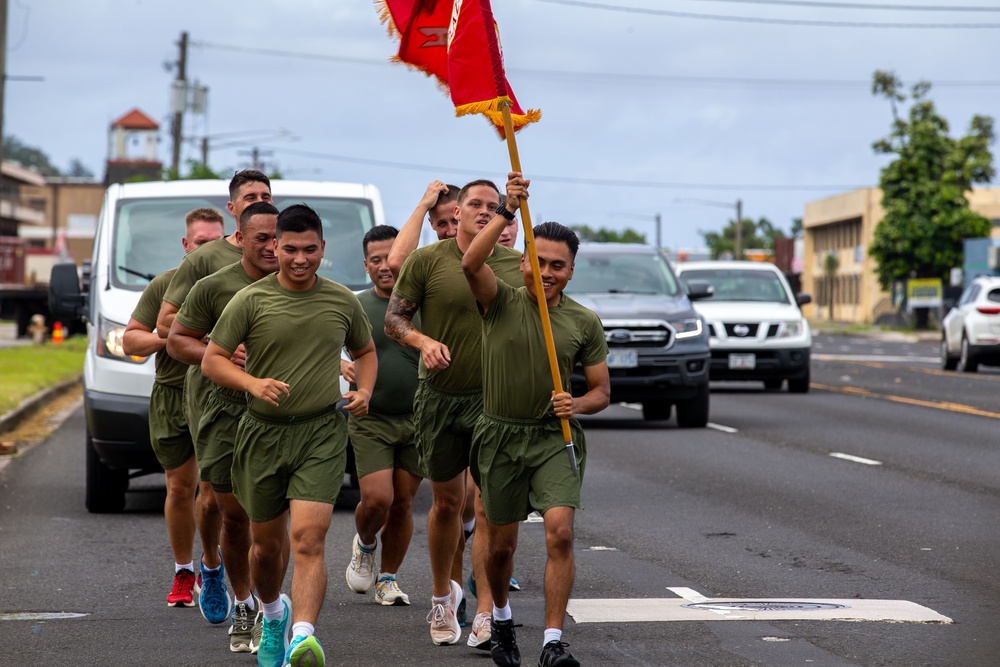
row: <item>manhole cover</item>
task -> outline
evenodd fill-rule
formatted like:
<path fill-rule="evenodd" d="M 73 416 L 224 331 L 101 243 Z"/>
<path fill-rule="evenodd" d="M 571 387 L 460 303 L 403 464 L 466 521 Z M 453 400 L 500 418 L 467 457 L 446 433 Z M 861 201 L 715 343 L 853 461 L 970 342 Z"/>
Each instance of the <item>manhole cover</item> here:
<path fill-rule="evenodd" d="M 717 610 L 774 611 L 816 611 L 840 609 L 848 608 L 846 605 L 831 603 L 799 602 L 737 601 L 714 601 L 685 604 L 684 607 L 698 609 Z"/>

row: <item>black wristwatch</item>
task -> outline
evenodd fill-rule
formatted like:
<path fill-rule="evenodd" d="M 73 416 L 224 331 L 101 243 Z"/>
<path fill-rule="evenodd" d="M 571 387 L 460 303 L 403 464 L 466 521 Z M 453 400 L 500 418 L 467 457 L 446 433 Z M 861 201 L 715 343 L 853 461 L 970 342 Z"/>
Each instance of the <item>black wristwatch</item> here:
<path fill-rule="evenodd" d="M 504 204 L 499 204 L 494 212 L 510 221 L 514 220 L 515 214 L 507 209 Z"/>

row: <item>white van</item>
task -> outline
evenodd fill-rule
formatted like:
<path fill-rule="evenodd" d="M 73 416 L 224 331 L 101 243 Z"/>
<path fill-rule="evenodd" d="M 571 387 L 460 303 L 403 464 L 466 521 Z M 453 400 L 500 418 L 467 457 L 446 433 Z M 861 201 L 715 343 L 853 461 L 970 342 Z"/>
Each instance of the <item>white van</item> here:
<path fill-rule="evenodd" d="M 124 355 L 121 344 L 124 330 L 144 288 L 153 277 L 178 265 L 184 254 L 180 240 L 185 232 L 185 214 L 202 206 L 215 208 L 226 216 L 227 234 L 234 232 L 234 222 L 226 212 L 229 182 L 220 180 L 193 180 L 110 185 L 106 193 L 96 232 L 89 276 L 84 276 L 83 291 L 73 263 L 54 266 L 50 284 L 50 308 L 55 316 L 86 318 L 89 338 L 83 377 L 86 423 L 86 507 L 93 513 L 122 511 L 130 477 L 161 471 L 148 440 L 148 406 L 154 375 L 153 359 Z M 356 291 L 371 287 L 363 266 L 362 237 L 371 227 L 385 223 L 379 191 L 372 185 L 325 182 L 275 180 L 271 183 L 273 202 L 279 210 L 300 202 L 314 208 L 323 220 L 326 251 L 319 273 Z"/>

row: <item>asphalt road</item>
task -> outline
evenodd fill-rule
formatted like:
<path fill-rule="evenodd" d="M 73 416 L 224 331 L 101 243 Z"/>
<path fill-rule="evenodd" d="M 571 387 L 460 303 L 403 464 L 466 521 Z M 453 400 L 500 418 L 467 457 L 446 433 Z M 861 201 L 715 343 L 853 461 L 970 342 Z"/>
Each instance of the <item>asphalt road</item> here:
<path fill-rule="evenodd" d="M 757 666 L 1000 665 L 1000 584 L 996 572 L 1000 541 L 1000 457 L 995 436 L 1000 410 L 1000 368 L 968 376 L 938 371 L 935 343 L 896 343 L 837 337 L 817 337 L 810 393 L 801 396 L 733 383 L 713 385 L 711 427 L 680 431 L 672 421 L 647 424 L 636 410 L 617 405 L 586 422 L 590 460 L 584 489 L 586 509 L 577 517 L 577 579 L 565 638 L 585 665 Z M 224 627 L 208 625 L 194 609 L 169 609 L 164 603 L 173 569 L 162 521 L 162 476 L 137 480 L 125 515 L 88 515 L 83 507 L 83 416 L 77 410 L 55 435 L 0 470 L 0 665 L 253 665 L 251 656 L 229 654 Z M 424 521 L 430 497 L 425 487 L 418 497 L 415 540 L 398 578 L 414 605 L 387 609 L 348 591 L 343 580 L 353 529 L 353 513 L 337 510 L 328 542 L 329 588 L 317 631 L 333 665 L 492 665 L 487 655 L 464 646 L 433 647 L 426 633 L 429 585 Z M 540 524 L 523 524 L 515 572 L 524 589 L 511 595 L 525 665 L 533 665 L 541 645 L 543 542 Z M 730 602 L 787 599 L 780 607 L 794 619 L 774 620 L 775 604 L 696 612 L 680 605 L 707 599 Z M 841 616 L 861 616 L 863 607 L 879 606 L 874 621 L 826 620 L 814 603 L 842 602 Z M 25 612 L 82 614 L 73 618 L 8 619 Z M 932 622 L 904 620 L 913 612 Z"/>

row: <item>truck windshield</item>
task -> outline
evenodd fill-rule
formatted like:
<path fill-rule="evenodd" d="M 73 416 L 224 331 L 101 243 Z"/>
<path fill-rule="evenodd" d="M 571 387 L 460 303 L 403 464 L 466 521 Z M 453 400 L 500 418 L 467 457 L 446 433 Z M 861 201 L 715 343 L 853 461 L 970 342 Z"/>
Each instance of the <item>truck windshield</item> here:
<path fill-rule="evenodd" d="M 566 287 L 566 293 L 621 293 L 667 295 L 674 296 L 678 291 L 678 284 L 666 260 L 658 254 L 648 253 L 617 253 L 605 252 L 589 253 L 581 246 L 576 258 L 573 278 Z"/>
<path fill-rule="evenodd" d="M 181 240 L 185 232 L 184 220 L 187 213 L 198 208 L 214 208 L 225 214 L 227 235 L 233 233 L 233 219 L 226 212 L 227 196 L 138 199 L 124 200 L 119 205 L 112 246 L 113 263 L 110 280 L 117 287 L 141 292 L 153 277 L 178 265 L 184 256 Z M 370 200 L 325 197 L 275 197 L 274 204 L 280 210 L 292 204 L 305 203 L 316 211 L 322 219 L 326 243 L 325 254 L 318 273 L 356 291 L 370 287 L 370 280 L 363 267 L 362 237 L 374 224 L 374 215 Z"/>
<path fill-rule="evenodd" d="M 742 301 L 792 303 L 789 296 L 777 274 L 769 270 L 735 269 L 690 269 L 682 272 L 681 281 L 703 281 L 715 288 L 711 301 Z"/>

